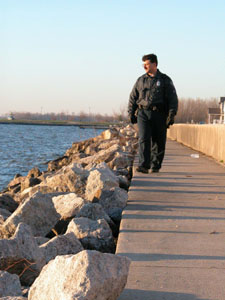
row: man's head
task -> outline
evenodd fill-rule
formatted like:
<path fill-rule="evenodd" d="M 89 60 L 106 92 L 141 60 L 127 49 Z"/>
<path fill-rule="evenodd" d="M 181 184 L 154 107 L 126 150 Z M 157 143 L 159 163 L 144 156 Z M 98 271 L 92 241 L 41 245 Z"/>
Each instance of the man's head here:
<path fill-rule="evenodd" d="M 150 74 L 155 75 L 155 74 L 157 71 L 157 67 L 158 63 L 157 56 L 154 54 L 147 54 L 149 55 L 145 55 L 142 57 L 143 65 L 143 66 L 147 74 Z"/>

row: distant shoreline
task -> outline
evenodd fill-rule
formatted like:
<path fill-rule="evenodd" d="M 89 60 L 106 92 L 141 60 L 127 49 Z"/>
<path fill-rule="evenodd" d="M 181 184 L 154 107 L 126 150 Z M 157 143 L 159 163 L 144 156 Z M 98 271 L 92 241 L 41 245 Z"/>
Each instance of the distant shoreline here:
<path fill-rule="evenodd" d="M 112 123 L 111 123 L 83 122 L 64 121 L 38 120 L 12 120 L 0 119 L 0 124 L 4 124 L 27 125 L 33 125 L 52 126 L 77 126 L 81 128 L 88 128 L 105 129 L 109 128 L 112 125 L 117 125 Z"/>

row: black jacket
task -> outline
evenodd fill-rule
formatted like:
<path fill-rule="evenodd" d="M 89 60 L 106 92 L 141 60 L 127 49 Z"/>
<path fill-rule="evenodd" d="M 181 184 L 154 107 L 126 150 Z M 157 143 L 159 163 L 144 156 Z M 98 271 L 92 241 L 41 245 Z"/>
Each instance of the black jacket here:
<path fill-rule="evenodd" d="M 144 109 L 149 109 L 153 106 L 157 106 L 167 114 L 171 114 L 176 115 L 178 107 L 178 100 L 175 88 L 171 79 L 167 75 L 162 73 L 158 69 L 156 75 L 152 77 L 147 74 L 145 74 L 138 78 L 134 86 L 130 95 L 128 107 L 128 112 L 131 117 L 135 112 L 140 104 Z"/>

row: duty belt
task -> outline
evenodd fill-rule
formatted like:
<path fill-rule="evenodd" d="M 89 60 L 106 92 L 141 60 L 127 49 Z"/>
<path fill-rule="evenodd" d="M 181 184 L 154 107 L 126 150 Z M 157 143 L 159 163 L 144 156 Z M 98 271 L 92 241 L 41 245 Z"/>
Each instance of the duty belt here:
<path fill-rule="evenodd" d="M 138 104 L 139 109 L 144 109 L 152 111 L 156 111 L 161 112 L 163 111 L 162 107 L 154 105 L 150 105 L 147 109 L 145 106 L 139 104 L 139 106 Z"/>

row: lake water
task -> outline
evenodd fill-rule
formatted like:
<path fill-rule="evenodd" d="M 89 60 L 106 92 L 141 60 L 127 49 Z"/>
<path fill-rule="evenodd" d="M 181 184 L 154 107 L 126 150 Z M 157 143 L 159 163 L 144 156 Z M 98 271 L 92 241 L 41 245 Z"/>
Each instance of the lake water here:
<path fill-rule="evenodd" d="M 55 159 L 58 157 L 63 155 L 67 149 L 71 147 L 73 142 L 77 142 L 83 140 L 99 135 L 103 130 L 99 129 L 82 129 L 77 126 L 50 126 L 28 125 L 0 124 L 0 191 L 5 187 L 6 187 L 10 180 L 18 173 L 25 176 L 29 170 L 34 167 L 38 167 L 42 171 L 47 170 L 47 161 Z"/>

